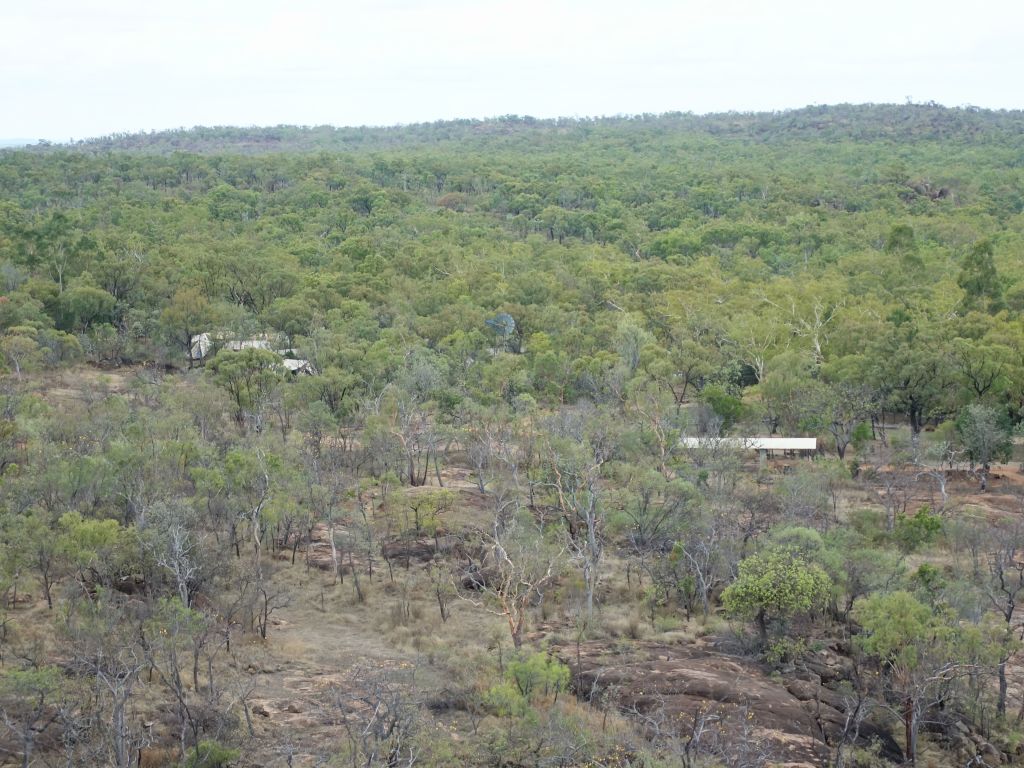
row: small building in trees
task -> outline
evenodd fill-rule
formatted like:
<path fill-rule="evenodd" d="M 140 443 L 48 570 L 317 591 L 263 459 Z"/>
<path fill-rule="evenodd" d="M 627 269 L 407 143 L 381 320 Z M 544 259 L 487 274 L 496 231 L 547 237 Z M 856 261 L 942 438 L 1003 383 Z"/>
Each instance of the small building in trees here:
<path fill-rule="evenodd" d="M 192 337 L 189 355 L 192 363 L 203 363 L 221 350 L 242 351 L 248 349 L 259 349 L 274 352 L 282 357 L 282 365 L 287 372 L 293 375 L 312 375 L 316 372 L 309 360 L 298 357 L 293 349 L 276 349 L 272 338 L 266 334 L 244 338 L 235 338 L 228 332 L 205 332 Z"/>
<path fill-rule="evenodd" d="M 757 451 L 761 466 L 765 464 L 767 457 L 777 451 L 794 455 L 813 456 L 817 451 L 817 438 L 813 437 L 683 437 L 680 442 L 687 447 L 702 447 L 706 446 L 730 448 L 736 450 L 746 450 Z"/>
<path fill-rule="evenodd" d="M 314 371 L 312 366 L 308 360 L 286 357 L 282 360 L 282 364 L 288 373 L 296 376 L 301 375 L 313 375 Z"/>
<path fill-rule="evenodd" d="M 220 350 L 227 349 L 234 351 L 240 351 L 246 349 L 261 349 L 273 351 L 273 346 L 268 336 L 264 335 L 256 336 L 245 339 L 233 338 L 228 334 L 212 332 L 205 332 L 192 337 L 190 348 L 190 356 L 193 362 L 200 362 Z"/>

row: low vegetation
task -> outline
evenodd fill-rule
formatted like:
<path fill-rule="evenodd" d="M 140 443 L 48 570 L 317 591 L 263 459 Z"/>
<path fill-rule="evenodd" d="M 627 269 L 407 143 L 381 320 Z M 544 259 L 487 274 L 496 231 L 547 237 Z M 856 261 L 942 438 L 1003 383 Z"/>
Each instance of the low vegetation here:
<path fill-rule="evenodd" d="M 996 765 L 1018 761 L 1024 734 L 1021 598 L 1024 593 L 1024 479 L 1018 442 L 1024 413 L 1023 120 L 1019 114 L 910 105 L 814 108 L 775 115 L 658 116 L 573 122 L 510 118 L 381 129 L 199 129 L 0 152 L 0 766 L 541 766 Z M 731 436 L 817 437 L 817 451 L 759 457 Z"/>

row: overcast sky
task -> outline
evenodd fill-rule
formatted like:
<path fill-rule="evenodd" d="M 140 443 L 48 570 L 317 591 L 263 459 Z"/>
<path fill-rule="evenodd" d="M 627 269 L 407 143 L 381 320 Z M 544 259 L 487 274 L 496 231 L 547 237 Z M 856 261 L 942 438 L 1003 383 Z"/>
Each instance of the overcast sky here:
<path fill-rule="evenodd" d="M 996 108 L 1024 108 L 1024 4 L 1019 0 L 933 1 L 674 0 L 290 0 L 0 0 L 0 138 L 69 140 L 120 132 L 202 125 L 376 125 L 495 115 L 586 116 L 672 111 L 772 110 L 830 103 L 929 101 Z"/>

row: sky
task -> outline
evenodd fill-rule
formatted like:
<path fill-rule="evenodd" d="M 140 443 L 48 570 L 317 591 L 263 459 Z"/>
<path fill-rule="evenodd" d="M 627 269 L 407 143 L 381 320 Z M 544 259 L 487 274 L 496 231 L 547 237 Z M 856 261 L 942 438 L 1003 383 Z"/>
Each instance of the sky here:
<path fill-rule="evenodd" d="M 922 1 L 688 0 L 287 0 L 0 0 L 0 137 L 65 141 L 123 132 L 209 125 L 383 125 L 516 114 L 543 117 L 653 113 L 781 110 L 814 104 L 927 102 L 1011 109 L 1024 108 L 1024 48 L 1018 40 L 1024 17 L 1021 0 Z"/>

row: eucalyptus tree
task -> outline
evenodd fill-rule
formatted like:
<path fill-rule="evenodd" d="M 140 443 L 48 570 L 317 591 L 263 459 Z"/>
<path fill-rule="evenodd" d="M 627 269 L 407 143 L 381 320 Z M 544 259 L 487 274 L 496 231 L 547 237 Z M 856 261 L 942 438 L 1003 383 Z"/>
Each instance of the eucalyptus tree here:
<path fill-rule="evenodd" d="M 918 740 L 924 715 L 930 708 L 941 705 L 948 697 L 953 683 L 965 665 L 958 646 L 962 638 L 949 611 L 935 611 L 904 590 L 888 593 L 876 593 L 857 602 L 853 610 L 853 616 L 863 630 L 855 640 L 856 646 L 878 663 L 884 676 L 884 682 L 898 702 L 893 709 L 903 723 L 905 733 L 904 746 L 906 760 L 916 764 Z"/>
<path fill-rule="evenodd" d="M 964 310 L 976 309 L 980 311 L 995 314 L 1005 307 L 1003 296 L 1003 290 L 994 261 L 994 249 L 992 241 L 987 239 L 976 242 L 965 257 L 957 282 L 964 292 L 962 303 Z"/>
<path fill-rule="evenodd" d="M 253 567 L 256 572 L 260 571 L 264 539 L 271 515 L 275 512 L 275 504 L 279 498 L 282 475 L 286 469 L 280 457 L 257 446 L 250 450 L 240 448 L 229 451 L 223 459 L 225 495 L 238 520 L 243 521 L 247 528 L 247 534 L 253 548 Z M 237 552 L 239 542 L 237 538 L 233 542 Z"/>
<path fill-rule="evenodd" d="M 196 337 L 212 330 L 211 326 L 214 321 L 214 309 L 207 297 L 194 287 L 183 287 L 175 292 L 162 311 L 160 317 L 160 322 L 163 332 L 173 348 L 187 359 L 189 368 L 196 363 L 194 343 Z"/>
<path fill-rule="evenodd" d="M 541 600 L 562 573 L 566 563 L 566 548 L 557 535 L 548 534 L 525 515 L 515 502 L 495 519 L 492 529 L 482 533 L 480 544 L 484 556 L 478 571 L 469 572 L 463 580 L 463 589 L 460 596 L 503 618 L 507 625 L 514 648 L 518 651 L 522 646 L 524 633 L 532 606 Z M 480 598 L 474 597 L 474 592 L 480 593 Z"/>
<path fill-rule="evenodd" d="M 38 764 L 36 755 L 38 742 L 56 738 L 54 734 L 62 725 L 59 721 L 59 704 L 69 686 L 65 681 L 64 676 L 57 666 L 44 666 L 5 669 L 0 675 L 0 727 L 7 731 L 20 747 L 22 768 Z"/>
<path fill-rule="evenodd" d="M 601 480 L 607 464 L 616 454 L 620 431 L 609 413 L 593 407 L 580 406 L 564 408 L 547 422 L 547 439 L 543 454 L 548 487 L 554 496 L 555 506 L 566 527 L 571 549 L 581 565 L 586 592 L 585 601 L 588 616 L 593 615 L 595 596 L 600 579 L 606 534 L 607 516 L 605 495 Z"/>
<path fill-rule="evenodd" d="M 822 375 L 819 380 L 808 379 L 801 388 L 801 402 L 800 409 L 803 424 L 810 429 L 827 431 L 831 435 L 837 456 L 842 460 L 854 439 L 857 428 L 879 410 L 878 393 L 872 385 L 859 376 L 865 361 L 860 355 L 836 360 L 823 367 Z"/>
<path fill-rule="evenodd" d="M 240 427 L 250 423 L 258 432 L 262 427 L 262 414 L 268 400 L 275 388 L 283 379 L 280 355 L 265 349 L 248 348 L 238 351 L 222 350 L 207 363 L 207 370 L 213 381 L 225 389 L 234 404 L 234 416 Z"/>
<path fill-rule="evenodd" d="M 905 415 L 911 428 L 913 440 L 917 440 L 927 420 L 945 415 L 951 407 L 952 379 L 943 363 L 946 343 L 938 326 L 925 317 L 916 317 L 898 310 L 894 314 L 894 320 L 866 351 L 868 376 L 872 389 L 881 394 L 885 407 Z"/>
<path fill-rule="evenodd" d="M 988 487 L 988 475 L 993 461 L 1008 461 L 1012 454 L 1013 443 L 1011 428 L 1005 415 L 992 407 L 975 402 L 962 410 L 957 420 L 957 428 L 968 456 L 973 463 L 979 466 L 979 475 L 980 489 L 983 493 Z"/>

